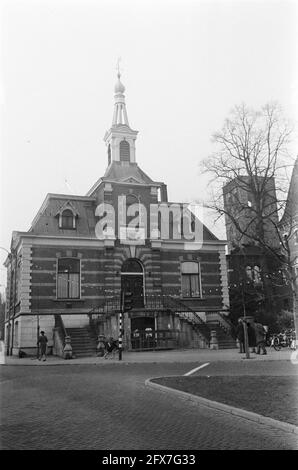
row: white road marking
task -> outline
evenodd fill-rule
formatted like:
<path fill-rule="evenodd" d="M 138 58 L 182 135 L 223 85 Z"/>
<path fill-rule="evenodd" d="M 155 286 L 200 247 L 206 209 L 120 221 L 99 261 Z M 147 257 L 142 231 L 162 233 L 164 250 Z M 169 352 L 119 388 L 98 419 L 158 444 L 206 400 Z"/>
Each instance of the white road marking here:
<path fill-rule="evenodd" d="M 209 365 L 211 363 L 206 363 L 202 365 L 194 369 L 193 369 L 185 374 L 184 375 L 184 376 L 188 376 L 205 367 Z"/>

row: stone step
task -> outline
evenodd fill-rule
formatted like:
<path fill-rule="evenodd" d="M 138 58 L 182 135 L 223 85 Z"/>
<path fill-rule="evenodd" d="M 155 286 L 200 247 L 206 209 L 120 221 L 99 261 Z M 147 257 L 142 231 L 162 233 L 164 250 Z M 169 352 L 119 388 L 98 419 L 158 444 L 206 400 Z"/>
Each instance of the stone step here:
<path fill-rule="evenodd" d="M 96 357 L 96 352 L 91 352 L 93 353 L 88 352 L 84 353 L 86 352 L 82 352 L 76 353 L 75 352 L 73 353 L 75 357 L 94 357 L 92 356 Z"/>
<path fill-rule="evenodd" d="M 71 343 L 73 351 L 73 355 L 76 357 L 91 357 L 96 355 L 96 348 L 97 344 L 96 337 L 93 333 L 90 328 L 86 327 L 79 328 L 67 328 L 67 332 L 71 338 Z"/>
<path fill-rule="evenodd" d="M 73 351 L 77 352 L 81 352 L 94 351 L 92 352 L 96 351 L 96 348 L 90 347 L 82 347 L 84 348 L 79 347 L 77 348 L 73 348 Z"/>

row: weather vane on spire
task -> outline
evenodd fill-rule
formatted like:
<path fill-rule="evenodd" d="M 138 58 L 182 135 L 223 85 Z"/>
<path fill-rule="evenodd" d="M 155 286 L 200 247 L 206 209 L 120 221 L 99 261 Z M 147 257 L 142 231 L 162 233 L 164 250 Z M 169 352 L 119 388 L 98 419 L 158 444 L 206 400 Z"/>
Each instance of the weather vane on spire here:
<path fill-rule="evenodd" d="M 120 78 L 121 74 L 120 65 L 121 57 L 118 57 L 117 64 L 117 68 L 116 68 L 118 72 L 118 78 Z"/>

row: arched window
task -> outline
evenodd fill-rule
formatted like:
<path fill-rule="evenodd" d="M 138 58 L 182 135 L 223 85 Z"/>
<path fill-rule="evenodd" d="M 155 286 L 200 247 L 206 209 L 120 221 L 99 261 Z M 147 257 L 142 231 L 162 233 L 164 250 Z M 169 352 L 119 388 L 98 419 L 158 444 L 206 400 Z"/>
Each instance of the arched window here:
<path fill-rule="evenodd" d="M 135 258 L 130 258 L 125 260 L 122 266 L 121 273 L 121 292 L 132 292 L 132 308 L 144 308 L 144 278 L 143 267 L 140 261 Z"/>
<path fill-rule="evenodd" d="M 143 273 L 143 269 L 141 264 L 138 260 L 131 258 L 130 258 L 123 263 L 121 271 L 123 273 L 138 273 L 142 274 Z"/>
<path fill-rule="evenodd" d="M 57 281 L 57 298 L 66 299 L 76 299 L 80 297 L 80 263 L 79 259 L 71 258 L 58 258 Z"/>
<path fill-rule="evenodd" d="M 199 263 L 195 262 L 183 262 L 181 265 L 181 273 L 182 295 L 184 297 L 201 297 L 200 284 L 200 274 Z"/>
<path fill-rule="evenodd" d="M 126 206 L 128 207 L 133 204 L 139 203 L 139 200 L 137 196 L 133 194 L 127 194 L 126 197 Z"/>
<path fill-rule="evenodd" d="M 120 161 L 130 161 L 130 147 L 129 143 L 125 140 L 122 140 L 120 143 Z"/>
<path fill-rule="evenodd" d="M 66 209 L 62 212 L 61 219 L 61 227 L 59 228 L 66 229 L 71 229 L 75 228 L 75 217 L 73 213 L 70 209 Z"/>
<path fill-rule="evenodd" d="M 251 267 L 252 266 L 247 266 L 246 269 L 246 273 L 247 277 L 249 280 L 253 280 L 253 271 Z"/>
<path fill-rule="evenodd" d="M 252 267 L 250 266 L 246 266 L 246 274 L 247 278 L 255 284 L 261 284 L 262 282 L 261 274 L 261 270 L 259 266 L 256 265 Z"/>
<path fill-rule="evenodd" d="M 261 270 L 259 266 L 255 265 L 254 268 L 253 272 L 254 282 L 256 284 L 260 284 L 262 283 L 261 274 Z"/>

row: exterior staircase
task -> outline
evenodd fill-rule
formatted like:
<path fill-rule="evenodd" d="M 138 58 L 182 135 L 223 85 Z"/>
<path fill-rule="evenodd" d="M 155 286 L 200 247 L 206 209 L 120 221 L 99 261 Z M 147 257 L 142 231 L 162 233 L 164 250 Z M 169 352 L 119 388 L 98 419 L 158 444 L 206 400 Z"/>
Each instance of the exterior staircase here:
<path fill-rule="evenodd" d="M 146 296 L 146 300 L 144 310 L 169 310 L 179 317 L 183 321 L 188 323 L 196 334 L 203 348 L 210 348 L 211 331 L 215 329 L 219 349 L 233 349 L 237 347 L 236 342 L 232 335 L 233 326 L 227 318 L 224 311 L 205 311 L 206 320 L 203 320 L 198 312 L 181 299 L 173 296 Z M 109 315 L 114 312 L 120 311 L 120 298 L 114 297 L 104 302 L 91 310 L 89 314 L 90 324 L 96 332 L 96 317 L 100 316 L 102 318 Z"/>
<path fill-rule="evenodd" d="M 71 338 L 71 343 L 73 354 L 73 356 L 78 357 L 88 357 L 96 355 L 96 348 L 97 344 L 95 335 L 89 327 L 80 327 L 76 328 L 67 328 L 67 333 Z"/>

